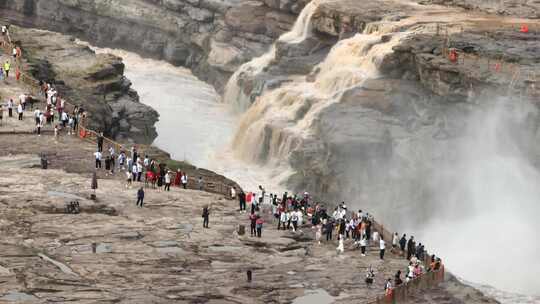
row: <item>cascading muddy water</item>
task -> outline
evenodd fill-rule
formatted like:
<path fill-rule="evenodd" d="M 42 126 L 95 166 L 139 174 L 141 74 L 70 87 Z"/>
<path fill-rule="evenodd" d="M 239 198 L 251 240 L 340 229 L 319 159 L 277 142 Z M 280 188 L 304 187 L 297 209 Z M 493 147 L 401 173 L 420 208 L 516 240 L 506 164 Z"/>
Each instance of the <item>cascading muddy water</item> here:
<path fill-rule="evenodd" d="M 318 72 L 313 81 L 297 81 L 291 84 L 285 84 L 279 88 L 264 93 L 257 100 L 244 114 L 235 137 L 234 144 L 236 154 L 240 159 L 261 163 L 270 163 L 274 165 L 288 162 L 289 158 L 299 145 L 309 144 L 312 137 L 316 136 L 316 128 L 312 125 L 317 118 L 318 113 L 333 103 L 339 102 L 343 93 L 352 88 L 360 86 L 365 79 L 378 76 L 378 67 L 384 57 L 392 52 L 392 48 L 406 33 L 399 33 L 390 38 L 375 34 L 368 35 L 358 34 L 351 38 L 340 41 L 331 50 L 324 61 L 313 69 Z"/>
<path fill-rule="evenodd" d="M 253 76 L 260 73 L 275 59 L 276 53 L 276 43 L 297 43 L 306 39 L 310 33 L 311 18 L 315 12 L 318 5 L 317 0 L 313 0 L 304 7 L 294 24 L 292 29 L 288 32 L 280 36 L 277 42 L 272 45 L 269 51 L 259 57 L 255 58 L 241 66 L 230 78 L 226 86 L 223 99 L 225 103 L 232 104 L 236 111 L 241 112 L 247 109 L 252 103 L 251 97 L 243 91 L 242 86 L 244 85 L 243 81 L 247 75 Z M 261 91 L 263 88 L 259 88 Z"/>

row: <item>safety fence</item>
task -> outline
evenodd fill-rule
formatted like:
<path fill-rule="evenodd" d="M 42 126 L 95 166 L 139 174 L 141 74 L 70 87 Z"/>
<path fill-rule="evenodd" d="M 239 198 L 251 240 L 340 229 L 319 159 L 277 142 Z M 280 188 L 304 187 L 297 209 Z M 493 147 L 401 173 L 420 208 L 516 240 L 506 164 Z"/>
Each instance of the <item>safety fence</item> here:
<path fill-rule="evenodd" d="M 522 65 L 505 60 L 506 55 L 502 53 L 494 57 L 482 56 L 473 53 L 474 50 L 470 49 L 466 46 L 462 47 L 452 47 L 452 34 L 460 34 L 464 32 L 463 26 L 455 26 L 451 25 L 443 26 L 436 24 L 433 30 L 437 36 L 444 36 L 441 48 L 441 55 L 448 60 L 451 64 L 468 66 L 470 68 L 463 71 L 467 79 L 490 78 L 495 82 L 506 85 L 507 93 L 515 93 L 517 90 L 523 96 L 535 97 L 540 96 L 539 87 L 535 84 L 540 75 L 540 71 L 536 67 Z M 525 38 L 529 36 L 533 38 L 540 34 L 540 24 L 521 24 L 501 23 L 496 25 L 499 30 L 493 34 L 502 32 L 513 33 L 521 36 Z M 486 31 L 484 34 L 488 39 L 493 32 Z M 471 90 L 474 90 L 471 82 Z"/>
<path fill-rule="evenodd" d="M 440 283 L 444 281 L 445 274 L 444 265 L 441 263 L 440 269 L 436 270 L 432 270 L 422 274 L 422 275 L 398 286 L 394 286 L 390 291 L 385 293 L 385 294 L 369 300 L 364 303 L 367 304 L 384 304 L 406 302 L 413 295 L 424 290 L 435 287 Z M 372 225 L 373 229 L 379 233 L 383 239 L 389 242 L 393 239 L 393 233 L 388 230 L 381 224 L 373 220 Z M 424 258 L 421 262 L 425 265 L 430 265 L 431 261 L 431 256 L 426 250 L 424 253 Z"/>
<path fill-rule="evenodd" d="M 205 175 L 203 171 L 198 170 L 197 175 L 203 177 L 202 188 L 200 185 L 198 178 L 190 176 L 188 178 L 187 188 L 192 189 L 198 189 L 204 191 L 223 195 L 228 198 L 230 197 L 231 187 L 239 187 L 232 182 L 228 183 L 227 182 L 207 181 L 204 179 Z M 23 66 L 23 61 L 20 55 L 15 58 L 16 68 L 16 77 L 17 81 L 21 81 L 28 87 L 30 94 L 38 100 L 45 106 L 47 102 L 42 96 L 42 89 L 39 81 L 24 71 Z M 78 136 L 81 140 L 96 144 L 100 135 L 97 131 L 93 130 L 88 127 L 89 115 L 85 112 L 81 117 L 76 130 Z M 103 147 L 112 147 L 117 151 L 130 151 L 129 147 L 110 138 L 103 136 Z M 12 41 L 9 30 L 2 41 L 2 48 L 6 54 L 11 55 L 13 50 L 16 46 Z M 79 107 L 70 102 L 64 97 L 62 97 L 64 104 L 63 110 L 69 113 L 72 113 Z M 145 155 L 145 151 L 150 150 L 148 146 L 137 144 L 137 152 L 141 155 Z"/>

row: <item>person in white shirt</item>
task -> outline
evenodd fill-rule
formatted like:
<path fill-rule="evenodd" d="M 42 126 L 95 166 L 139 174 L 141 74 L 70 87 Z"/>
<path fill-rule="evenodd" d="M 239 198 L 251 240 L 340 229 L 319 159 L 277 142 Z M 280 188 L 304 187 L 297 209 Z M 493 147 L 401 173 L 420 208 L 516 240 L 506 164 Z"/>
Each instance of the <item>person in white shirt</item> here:
<path fill-rule="evenodd" d="M 11 119 L 12 116 L 14 104 L 13 99 L 9 99 L 7 103 L 8 111 L 8 117 L 10 117 Z"/>
<path fill-rule="evenodd" d="M 167 172 L 165 175 L 165 186 L 164 190 L 166 191 L 170 191 L 171 179 L 171 173 L 172 172 L 168 171 Z"/>
<path fill-rule="evenodd" d="M 360 242 L 361 254 L 362 256 L 366 256 L 366 253 L 367 239 L 365 234 L 362 234 L 362 236 Z"/>
<path fill-rule="evenodd" d="M 111 157 L 111 169 L 114 174 L 114 172 L 116 160 L 115 150 L 113 146 L 110 146 L 108 151 Z"/>
<path fill-rule="evenodd" d="M 68 114 L 64 111 L 63 111 L 61 116 L 61 120 L 62 122 L 63 128 L 65 128 L 67 124 L 69 119 L 68 118 Z"/>
<path fill-rule="evenodd" d="M 284 231 L 285 229 L 286 231 L 286 223 L 288 222 L 287 211 L 283 210 L 281 213 L 278 225 L 278 230 L 280 230 L 280 223 L 282 227 Z"/>
<path fill-rule="evenodd" d="M 231 187 L 230 190 L 231 199 L 234 199 L 232 200 L 236 199 L 236 191 L 234 187 Z"/>
<path fill-rule="evenodd" d="M 126 173 L 126 178 L 127 176 L 126 183 L 126 188 L 131 188 L 132 182 L 132 175 L 131 171 L 127 170 Z"/>
<path fill-rule="evenodd" d="M 298 226 L 298 214 L 297 210 L 296 210 L 291 213 L 291 221 L 293 225 L 293 232 L 295 232 L 297 230 Z"/>
<path fill-rule="evenodd" d="M 97 151 L 94 153 L 96 165 L 96 169 L 101 169 L 102 167 L 101 158 L 102 160 L 102 153 L 98 151 Z"/>
<path fill-rule="evenodd" d="M 125 169 L 124 164 L 125 166 L 125 159 L 126 157 L 124 153 L 122 152 L 121 152 L 118 157 L 118 162 L 120 170 L 124 170 Z"/>
<path fill-rule="evenodd" d="M 187 174 L 184 173 L 181 178 L 181 182 L 184 189 L 188 189 L 187 188 L 188 177 Z"/>
<path fill-rule="evenodd" d="M 380 259 L 383 260 L 384 260 L 385 249 L 386 245 L 384 240 L 382 236 L 383 235 L 381 235 L 379 243 L 380 253 Z"/>
<path fill-rule="evenodd" d="M 392 253 L 395 253 L 396 249 L 398 248 L 399 238 L 397 231 L 393 236 L 392 243 Z"/>
<path fill-rule="evenodd" d="M 21 121 L 23 120 L 23 112 L 24 110 L 21 103 L 19 103 L 17 107 L 18 116 L 18 120 Z"/>
<path fill-rule="evenodd" d="M 135 181 L 137 177 L 138 171 L 137 165 L 138 164 L 134 163 L 133 162 L 131 170 L 133 175 L 133 181 Z"/>
<path fill-rule="evenodd" d="M 137 181 L 140 182 L 141 180 L 142 175 L 143 171 L 143 167 L 140 161 L 138 161 L 137 164 Z"/>

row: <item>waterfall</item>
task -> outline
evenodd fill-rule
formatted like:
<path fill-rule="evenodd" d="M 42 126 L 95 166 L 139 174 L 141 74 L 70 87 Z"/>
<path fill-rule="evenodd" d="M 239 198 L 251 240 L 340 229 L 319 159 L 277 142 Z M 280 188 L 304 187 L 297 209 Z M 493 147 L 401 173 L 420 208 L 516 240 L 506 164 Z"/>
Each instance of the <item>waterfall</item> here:
<path fill-rule="evenodd" d="M 384 58 L 392 52 L 392 47 L 398 43 L 405 33 L 394 34 L 390 40 L 383 40 L 381 35 L 372 34 L 368 35 L 358 34 L 351 38 L 342 40 L 331 49 L 325 60 L 315 67 L 313 71 L 319 71 L 313 82 L 300 80 L 284 85 L 277 89 L 266 92 L 246 111 L 242 118 L 234 140 L 234 146 L 237 157 L 249 161 L 263 163 L 270 162 L 274 165 L 289 159 L 291 153 L 300 145 L 304 145 L 317 135 L 315 133 L 318 114 L 329 105 L 340 101 L 343 93 L 352 88 L 360 86 L 366 79 L 380 76 L 378 68 Z"/>
<path fill-rule="evenodd" d="M 313 0 L 304 7 L 291 30 L 281 35 L 276 43 L 273 44 L 268 52 L 259 57 L 255 58 L 241 66 L 230 78 L 226 86 L 223 99 L 225 103 L 232 104 L 236 110 L 243 111 L 248 108 L 251 104 L 250 96 L 243 91 L 239 82 L 242 82 L 248 75 L 252 77 L 261 73 L 275 59 L 276 53 L 276 44 L 277 42 L 290 43 L 298 43 L 306 39 L 309 35 L 311 31 L 311 19 L 318 6 L 317 0 Z"/>

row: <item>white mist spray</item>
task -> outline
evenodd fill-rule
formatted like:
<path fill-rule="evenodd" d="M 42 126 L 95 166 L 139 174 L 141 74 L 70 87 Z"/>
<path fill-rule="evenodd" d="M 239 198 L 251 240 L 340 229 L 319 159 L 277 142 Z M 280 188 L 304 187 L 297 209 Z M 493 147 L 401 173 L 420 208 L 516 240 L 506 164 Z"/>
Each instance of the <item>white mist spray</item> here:
<path fill-rule="evenodd" d="M 533 144 L 536 140 L 536 129 L 532 117 L 538 118 L 538 111 L 533 105 L 502 100 L 485 104 L 469 118 L 465 136 L 458 139 L 454 146 L 455 156 L 434 169 L 431 185 L 434 194 L 434 212 L 428 226 L 416 225 L 423 231 L 421 239 L 445 258 L 447 266 L 456 274 L 470 281 L 491 284 L 499 289 L 527 294 L 540 295 L 540 287 L 537 276 L 540 270 L 538 234 L 540 230 L 540 222 L 537 218 L 540 214 L 540 173 L 534 165 L 532 158 L 538 154 Z M 516 303 L 515 299 L 508 302 Z"/>

